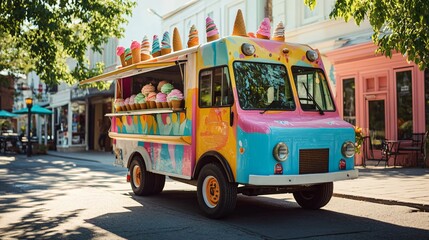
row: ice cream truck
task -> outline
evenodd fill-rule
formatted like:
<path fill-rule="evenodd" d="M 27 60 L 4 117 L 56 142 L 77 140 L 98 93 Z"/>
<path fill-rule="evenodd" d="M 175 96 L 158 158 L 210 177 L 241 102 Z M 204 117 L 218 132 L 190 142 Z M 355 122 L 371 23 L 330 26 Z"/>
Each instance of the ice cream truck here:
<path fill-rule="evenodd" d="M 334 101 L 319 52 L 306 45 L 239 36 L 230 36 L 129 65 L 81 82 L 116 81 L 115 111 L 106 115 L 112 120 L 109 137 L 113 139 L 116 163 L 129 169 L 127 178 L 134 193 L 141 196 L 153 195 L 162 192 L 166 177 L 197 186 L 198 203 L 203 213 L 210 218 L 220 218 L 234 211 L 238 194 L 253 196 L 280 193 L 292 193 L 296 201 L 304 209 L 319 209 L 329 202 L 333 194 L 333 181 L 358 178 L 358 171 L 354 169 L 355 135 L 353 126 L 341 119 Z M 144 95 L 144 101 L 137 97 L 140 93 Z M 164 94 L 158 100 L 158 92 Z"/>

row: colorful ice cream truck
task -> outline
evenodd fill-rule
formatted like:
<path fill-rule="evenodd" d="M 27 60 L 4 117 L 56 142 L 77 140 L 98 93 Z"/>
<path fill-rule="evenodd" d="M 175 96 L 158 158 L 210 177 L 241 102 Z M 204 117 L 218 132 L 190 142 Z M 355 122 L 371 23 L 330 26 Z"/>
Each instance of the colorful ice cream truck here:
<path fill-rule="evenodd" d="M 355 135 L 353 126 L 341 119 L 336 108 L 319 53 L 310 46 L 256 38 L 236 36 L 230 36 L 130 65 L 81 82 L 116 81 L 116 110 L 106 115 L 111 118 L 110 136 L 113 140 L 117 163 L 129 169 L 128 179 L 134 194 L 144 196 L 160 193 L 164 187 L 166 176 L 175 180 L 196 185 L 198 202 L 203 213 L 211 218 L 220 218 L 234 210 L 238 193 L 251 196 L 266 194 L 292 193 L 297 203 L 303 208 L 318 209 L 326 205 L 333 195 L 333 181 L 358 178 L 358 172 L 354 167 Z M 140 100 L 140 92 L 145 100 Z M 157 105 L 150 104 L 153 99 Z"/>

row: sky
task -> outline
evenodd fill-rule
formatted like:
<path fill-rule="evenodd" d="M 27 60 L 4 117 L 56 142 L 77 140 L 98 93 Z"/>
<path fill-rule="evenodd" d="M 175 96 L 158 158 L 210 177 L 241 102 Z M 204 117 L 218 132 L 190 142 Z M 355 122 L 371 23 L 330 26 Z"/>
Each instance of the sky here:
<path fill-rule="evenodd" d="M 137 0 L 137 5 L 133 11 L 133 15 L 129 18 L 129 22 L 125 28 L 124 38 L 119 39 L 119 46 L 129 47 L 134 39 L 141 42 L 144 36 L 144 35 L 148 35 L 150 42 L 155 34 L 162 38 L 162 33 L 167 30 L 162 29 L 161 20 L 159 17 L 149 12 L 147 9 L 152 9 L 156 12 L 161 16 L 172 11 L 188 1 L 178 0 Z"/>

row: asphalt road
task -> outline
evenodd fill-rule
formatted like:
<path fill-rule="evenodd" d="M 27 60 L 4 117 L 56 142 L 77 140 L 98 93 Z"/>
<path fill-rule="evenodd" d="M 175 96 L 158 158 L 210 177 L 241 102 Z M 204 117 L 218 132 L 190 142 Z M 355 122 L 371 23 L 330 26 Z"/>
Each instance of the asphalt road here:
<path fill-rule="evenodd" d="M 0 156 L 0 239 L 183 239 L 361 239 L 429 239 L 429 213 L 402 206 L 392 206 L 334 197 L 326 207 L 318 211 L 303 210 L 295 202 L 291 194 L 285 194 L 253 197 L 239 196 L 236 210 L 227 218 L 220 220 L 211 220 L 202 216 L 197 204 L 195 187 L 176 182 L 168 179 L 163 192 L 157 196 L 139 197 L 133 195 L 129 185 L 125 180 L 126 169 L 93 162 L 66 159 L 50 156 L 37 156 L 27 159 L 23 156 L 15 157 Z"/>

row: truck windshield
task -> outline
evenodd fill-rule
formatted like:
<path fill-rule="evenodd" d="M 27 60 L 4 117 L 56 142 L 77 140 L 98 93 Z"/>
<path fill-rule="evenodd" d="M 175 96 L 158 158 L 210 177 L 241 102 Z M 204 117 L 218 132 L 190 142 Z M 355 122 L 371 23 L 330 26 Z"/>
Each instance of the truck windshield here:
<path fill-rule="evenodd" d="M 233 65 L 238 96 L 240 107 L 244 110 L 294 110 L 295 106 L 290 83 L 288 77 L 287 71 L 284 65 L 278 64 L 236 61 Z"/>
<path fill-rule="evenodd" d="M 326 111 L 334 111 L 335 109 L 331 94 L 329 90 L 328 83 L 321 69 L 304 67 L 293 66 L 292 69 L 294 80 L 296 86 L 301 107 L 305 111 L 317 111 L 322 114 Z"/>

